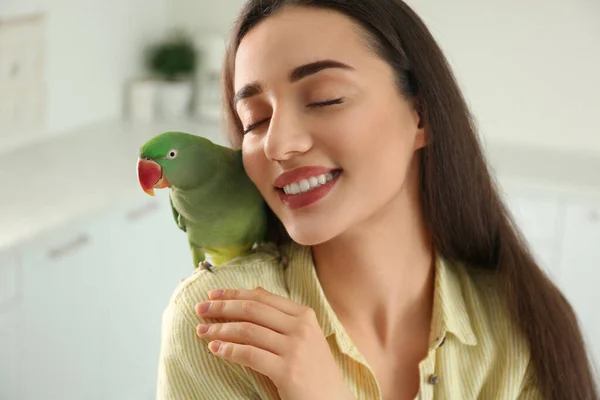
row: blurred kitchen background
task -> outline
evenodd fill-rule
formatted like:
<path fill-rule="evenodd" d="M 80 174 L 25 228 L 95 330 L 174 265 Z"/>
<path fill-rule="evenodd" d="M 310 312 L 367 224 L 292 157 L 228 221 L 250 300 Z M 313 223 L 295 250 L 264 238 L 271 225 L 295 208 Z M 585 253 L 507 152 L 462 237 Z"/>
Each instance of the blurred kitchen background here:
<path fill-rule="evenodd" d="M 243 0 L 0 0 L 0 399 L 150 399 L 155 397 L 161 314 L 179 280 L 193 272 L 185 236 L 173 223 L 165 190 L 152 199 L 140 190 L 135 171 L 137 149 L 145 140 L 165 130 L 185 130 L 227 145 L 220 121 L 219 78 L 226 34 Z M 546 1 L 410 0 L 445 50 L 475 115 L 489 159 L 508 203 L 540 262 L 574 305 L 597 364 L 600 360 L 600 120 L 600 3 L 596 0 Z"/>

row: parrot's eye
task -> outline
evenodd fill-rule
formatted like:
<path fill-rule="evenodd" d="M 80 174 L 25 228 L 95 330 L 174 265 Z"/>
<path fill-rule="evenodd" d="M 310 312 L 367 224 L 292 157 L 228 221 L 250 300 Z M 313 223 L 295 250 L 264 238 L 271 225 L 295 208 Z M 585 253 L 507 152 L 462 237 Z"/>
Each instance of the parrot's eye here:
<path fill-rule="evenodd" d="M 178 153 L 176 149 L 173 149 L 169 151 L 166 158 L 171 159 L 177 158 L 176 157 Z"/>

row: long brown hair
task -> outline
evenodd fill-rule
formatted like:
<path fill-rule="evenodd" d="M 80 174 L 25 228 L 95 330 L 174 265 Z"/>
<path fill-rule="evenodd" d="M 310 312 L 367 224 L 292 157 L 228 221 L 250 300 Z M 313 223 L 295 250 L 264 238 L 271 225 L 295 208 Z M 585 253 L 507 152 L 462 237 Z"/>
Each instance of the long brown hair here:
<path fill-rule="evenodd" d="M 226 123 L 232 146 L 239 147 L 242 141 L 242 127 L 233 105 L 234 60 L 241 40 L 250 29 L 263 19 L 285 6 L 294 5 L 332 9 L 347 15 L 363 27 L 372 49 L 395 70 L 397 86 L 406 98 L 415 99 L 426 125 L 429 145 L 419 151 L 421 166 L 421 194 L 424 216 L 432 235 L 435 249 L 443 258 L 462 262 L 470 268 L 483 268 L 495 271 L 512 317 L 522 330 L 530 345 L 532 362 L 544 398 L 562 400 L 596 400 L 598 396 L 591 365 L 576 316 L 569 303 L 538 265 L 500 196 L 486 164 L 474 122 L 453 74 L 441 50 L 423 22 L 409 6 L 398 0 L 248 0 L 241 12 L 232 31 L 223 73 L 223 99 Z M 281 244 L 290 239 L 279 220 L 270 212 L 270 239 Z"/>

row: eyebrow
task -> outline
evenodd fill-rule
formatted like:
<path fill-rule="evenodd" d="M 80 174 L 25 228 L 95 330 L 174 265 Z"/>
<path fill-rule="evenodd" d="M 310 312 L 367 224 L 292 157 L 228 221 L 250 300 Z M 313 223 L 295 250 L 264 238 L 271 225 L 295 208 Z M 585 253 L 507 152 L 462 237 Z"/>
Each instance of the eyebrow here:
<path fill-rule="evenodd" d="M 289 82 L 294 83 L 308 76 L 313 75 L 325 69 L 336 68 L 347 70 L 355 70 L 351 66 L 335 60 L 321 60 L 296 67 L 296 68 L 291 71 L 288 78 Z M 257 82 L 253 82 L 246 85 L 239 90 L 235 95 L 233 101 L 234 109 L 238 102 L 263 92 L 260 86 Z"/>

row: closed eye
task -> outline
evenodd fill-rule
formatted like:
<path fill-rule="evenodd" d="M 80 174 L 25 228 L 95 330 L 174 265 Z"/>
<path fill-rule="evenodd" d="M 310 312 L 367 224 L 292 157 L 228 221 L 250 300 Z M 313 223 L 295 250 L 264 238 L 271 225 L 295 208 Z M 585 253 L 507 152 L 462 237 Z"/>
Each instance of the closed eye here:
<path fill-rule="evenodd" d="M 264 119 L 253 124 L 252 124 L 244 130 L 243 134 L 246 134 L 253 130 L 257 127 L 266 122 L 271 119 L 269 118 L 271 117 Z"/>
<path fill-rule="evenodd" d="M 309 104 L 308 107 L 313 107 L 311 108 L 319 107 L 323 107 L 331 105 L 339 104 L 343 103 L 343 98 L 339 98 L 335 99 L 322 102 L 314 103 Z"/>
<path fill-rule="evenodd" d="M 324 107 L 332 105 L 341 104 L 343 103 L 343 98 L 336 98 L 338 99 L 334 99 L 322 102 L 308 104 L 307 107 L 311 108 L 315 108 Z M 243 131 L 244 135 L 250 132 L 262 124 L 270 120 L 270 118 L 266 118 L 262 120 L 252 124 Z"/>

